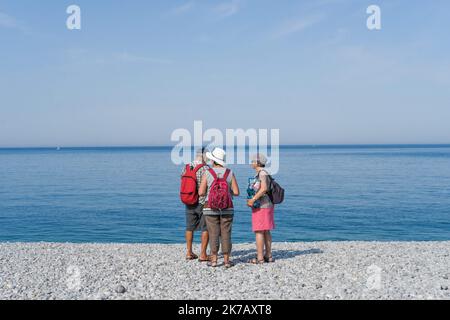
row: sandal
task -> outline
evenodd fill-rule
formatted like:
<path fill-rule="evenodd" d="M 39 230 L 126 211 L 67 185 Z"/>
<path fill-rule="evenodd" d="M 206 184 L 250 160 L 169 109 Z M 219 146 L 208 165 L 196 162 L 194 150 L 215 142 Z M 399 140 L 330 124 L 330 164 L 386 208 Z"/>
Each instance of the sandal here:
<path fill-rule="evenodd" d="M 264 261 L 267 263 L 274 263 L 275 261 L 275 259 L 271 256 L 269 257 L 264 257 Z"/>
<path fill-rule="evenodd" d="M 198 261 L 199 262 L 201 263 L 208 262 L 211 260 L 211 256 L 208 256 L 207 259 L 203 259 L 199 258 Z"/>
<path fill-rule="evenodd" d="M 194 260 L 198 259 L 198 256 L 196 254 L 192 253 L 192 254 L 186 256 L 186 259 L 187 261 Z"/>
<path fill-rule="evenodd" d="M 249 260 L 249 263 L 257 265 L 255 264 L 264 264 L 265 262 L 264 258 L 263 260 L 259 260 L 256 258 Z"/>
<path fill-rule="evenodd" d="M 234 262 L 230 261 L 224 264 L 224 265 L 226 269 L 228 269 L 234 266 L 235 265 Z"/>
<path fill-rule="evenodd" d="M 216 268 L 217 266 L 217 260 L 213 261 L 208 261 L 207 266 L 209 267 Z"/>

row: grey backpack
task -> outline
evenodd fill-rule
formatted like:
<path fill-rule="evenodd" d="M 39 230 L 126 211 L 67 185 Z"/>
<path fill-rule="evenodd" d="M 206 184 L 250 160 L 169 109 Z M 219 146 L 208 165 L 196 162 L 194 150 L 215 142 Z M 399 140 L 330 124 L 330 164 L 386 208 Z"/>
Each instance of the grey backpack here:
<path fill-rule="evenodd" d="M 268 194 L 268 195 L 270 199 L 273 204 L 280 204 L 284 201 L 284 197 L 285 191 L 275 180 L 267 171 L 265 171 L 267 174 L 269 179 Z"/>

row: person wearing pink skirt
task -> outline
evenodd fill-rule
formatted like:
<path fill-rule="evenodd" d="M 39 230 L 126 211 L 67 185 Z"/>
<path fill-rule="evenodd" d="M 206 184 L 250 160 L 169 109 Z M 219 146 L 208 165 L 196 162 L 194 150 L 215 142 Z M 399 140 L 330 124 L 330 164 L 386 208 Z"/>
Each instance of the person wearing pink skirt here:
<path fill-rule="evenodd" d="M 269 179 L 269 174 L 264 169 L 268 159 L 263 154 L 258 154 L 253 156 L 251 166 L 256 172 L 254 179 L 250 179 L 248 193 L 253 196 L 247 201 L 247 205 L 252 209 L 252 229 L 255 234 L 256 241 L 257 257 L 249 261 L 251 264 L 258 264 L 274 262 L 272 255 L 272 239 L 271 230 L 275 230 L 274 213 L 275 208 L 267 193 L 269 189 L 270 180 Z"/>

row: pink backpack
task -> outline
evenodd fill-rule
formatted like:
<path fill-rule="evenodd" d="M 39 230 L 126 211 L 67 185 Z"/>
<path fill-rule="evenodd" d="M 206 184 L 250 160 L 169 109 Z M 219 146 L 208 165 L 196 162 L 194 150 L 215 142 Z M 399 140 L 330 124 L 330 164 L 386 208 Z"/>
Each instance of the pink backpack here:
<path fill-rule="evenodd" d="M 221 211 L 229 208 L 233 208 L 232 198 L 230 193 L 230 189 L 228 184 L 227 179 L 230 173 L 230 169 L 226 169 L 223 177 L 219 178 L 214 170 L 210 167 L 209 172 L 213 176 L 214 180 L 210 188 L 208 200 L 208 204 L 211 209 Z"/>

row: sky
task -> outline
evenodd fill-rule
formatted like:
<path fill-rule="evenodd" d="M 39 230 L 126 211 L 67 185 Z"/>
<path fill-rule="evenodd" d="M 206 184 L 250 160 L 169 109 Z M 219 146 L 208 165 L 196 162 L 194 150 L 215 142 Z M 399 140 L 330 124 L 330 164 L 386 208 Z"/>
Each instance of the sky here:
<path fill-rule="evenodd" d="M 450 2 L 446 0 L 420 1 L 342 0 L 280 1 L 258 0 L 174 0 L 170 1 L 74 0 L 70 1 L 0 0 L 0 147 L 81 146 L 134 146 L 169 145 L 172 132 L 180 127 L 193 131 L 194 120 L 202 120 L 204 129 L 279 129 L 281 144 L 345 144 L 450 143 L 450 18 Z M 81 7 L 81 30 L 68 30 L 66 8 L 73 3 Z M 368 5 L 377 4 L 381 10 L 381 30 L 369 30 L 366 25 Z"/>

